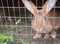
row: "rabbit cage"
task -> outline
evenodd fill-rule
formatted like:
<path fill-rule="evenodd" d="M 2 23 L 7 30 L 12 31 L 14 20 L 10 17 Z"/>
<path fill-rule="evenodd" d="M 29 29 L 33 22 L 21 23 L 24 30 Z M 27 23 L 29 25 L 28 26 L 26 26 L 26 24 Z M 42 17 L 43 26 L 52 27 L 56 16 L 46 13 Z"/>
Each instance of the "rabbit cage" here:
<path fill-rule="evenodd" d="M 22 3 L 22 0 L 0 0 L 0 33 L 2 34 L 0 35 L 0 43 L 2 44 L 3 43 L 4 44 L 5 43 L 5 44 L 60 44 L 60 36 L 59 36 L 59 33 L 60 32 L 59 29 L 56 31 L 57 32 L 57 37 L 55 39 L 52 38 L 47 40 L 42 38 L 42 39 L 39 38 L 39 39 L 33 39 L 34 34 L 35 35 L 36 32 L 33 29 L 31 25 L 32 18 L 33 16 L 32 13 L 26 9 L 26 7 L 24 6 L 24 4 Z M 37 9 L 41 9 L 46 0 L 29 0 L 32 2 L 36 5 Z M 59 14 L 60 17 L 60 0 L 57 0 L 57 2 L 56 5 L 54 6 L 54 11 L 57 10 Z M 13 42 L 13 43 L 10 43 L 10 42 Z M 8 39 L 10 37 L 10 39 Z M 59 17 L 56 17 L 59 18 Z M 52 13 L 53 14 L 53 13 Z M 11 37 L 10 36 L 11 36 Z"/>

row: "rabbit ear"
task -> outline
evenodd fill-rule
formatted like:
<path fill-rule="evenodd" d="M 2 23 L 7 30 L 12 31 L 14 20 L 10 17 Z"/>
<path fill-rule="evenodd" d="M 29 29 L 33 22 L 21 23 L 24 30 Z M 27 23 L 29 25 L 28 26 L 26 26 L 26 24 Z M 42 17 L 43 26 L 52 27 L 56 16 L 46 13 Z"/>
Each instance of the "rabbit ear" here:
<path fill-rule="evenodd" d="M 54 6 L 57 0 L 47 0 L 43 7 L 43 9 L 46 15 L 47 14 L 50 12 L 50 11 Z"/>
<path fill-rule="evenodd" d="M 35 5 L 31 2 L 26 0 L 22 0 L 23 3 L 28 10 L 33 14 L 38 11 L 37 10 L 37 9 Z"/>

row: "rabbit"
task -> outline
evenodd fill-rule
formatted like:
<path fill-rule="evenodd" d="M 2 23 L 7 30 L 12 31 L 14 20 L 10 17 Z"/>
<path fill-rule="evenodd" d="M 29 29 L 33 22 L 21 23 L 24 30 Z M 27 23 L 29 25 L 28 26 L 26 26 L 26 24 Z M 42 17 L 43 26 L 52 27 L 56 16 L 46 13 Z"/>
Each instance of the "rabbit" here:
<path fill-rule="evenodd" d="M 55 30 L 57 30 L 59 28 L 58 19 L 57 18 L 54 18 L 54 17 L 58 17 L 58 12 L 57 11 L 54 11 L 55 9 L 53 8 L 56 2 L 57 2 L 57 0 L 46 0 L 45 4 L 43 5 L 42 9 L 39 10 L 39 9 L 36 8 L 36 6 L 31 1 L 28 1 L 28 0 L 22 0 L 23 3 L 25 6 L 33 15 L 32 21 L 31 24 L 36 33 L 35 36 L 33 37 L 34 39 L 41 38 L 42 37 L 42 34 L 45 34 L 44 38 L 46 39 L 50 38 L 51 36 L 52 38 L 56 38 L 57 33 L 56 32 Z M 54 26 L 57 26 L 55 29 Z M 52 18 L 53 17 L 53 18 Z"/>

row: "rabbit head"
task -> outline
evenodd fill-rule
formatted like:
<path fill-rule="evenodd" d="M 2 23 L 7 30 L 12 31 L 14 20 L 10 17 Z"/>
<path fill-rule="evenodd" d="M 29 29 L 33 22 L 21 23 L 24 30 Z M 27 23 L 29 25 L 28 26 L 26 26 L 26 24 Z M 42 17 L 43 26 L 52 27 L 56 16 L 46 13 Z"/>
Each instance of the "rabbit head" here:
<path fill-rule="evenodd" d="M 36 36 L 34 38 L 40 37 L 40 33 L 48 33 L 52 31 L 52 28 L 45 28 L 47 26 L 51 26 L 52 27 L 52 24 L 49 20 L 48 18 L 48 23 L 46 20 L 45 22 L 45 17 L 48 16 L 49 16 L 49 12 L 51 11 L 55 4 L 57 0 L 47 0 L 43 6 L 42 9 L 38 10 L 34 4 L 30 1 L 24 0 L 22 0 L 22 1 L 27 9 L 32 13 L 34 17 L 33 16 L 32 25 L 36 32 Z M 46 34 L 46 36 L 47 36 L 47 35 Z"/>

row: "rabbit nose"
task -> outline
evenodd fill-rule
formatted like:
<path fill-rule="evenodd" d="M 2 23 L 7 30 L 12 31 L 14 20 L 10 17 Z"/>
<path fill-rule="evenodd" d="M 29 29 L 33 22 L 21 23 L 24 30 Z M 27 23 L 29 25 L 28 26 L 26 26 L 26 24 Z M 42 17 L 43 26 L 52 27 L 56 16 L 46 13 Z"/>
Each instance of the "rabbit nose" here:
<path fill-rule="evenodd" d="M 40 34 L 43 36 L 41 37 L 45 37 L 46 34 L 44 33 Z"/>

